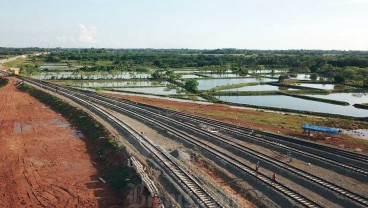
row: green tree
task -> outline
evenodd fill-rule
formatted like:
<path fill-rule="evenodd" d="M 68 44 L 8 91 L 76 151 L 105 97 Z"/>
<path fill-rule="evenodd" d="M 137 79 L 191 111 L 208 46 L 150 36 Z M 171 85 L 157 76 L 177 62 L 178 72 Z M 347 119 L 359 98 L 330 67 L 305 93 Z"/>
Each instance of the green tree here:
<path fill-rule="evenodd" d="M 337 74 L 339 75 L 335 75 L 334 78 L 335 82 L 338 83 L 344 83 L 345 82 L 345 78 L 341 75 Z"/>
<path fill-rule="evenodd" d="M 199 84 L 197 80 L 193 79 L 188 79 L 186 80 L 185 81 L 185 88 L 190 91 L 197 91 L 198 87 Z"/>
<path fill-rule="evenodd" d="M 314 73 L 310 75 L 310 79 L 313 80 L 317 80 L 317 74 Z"/>

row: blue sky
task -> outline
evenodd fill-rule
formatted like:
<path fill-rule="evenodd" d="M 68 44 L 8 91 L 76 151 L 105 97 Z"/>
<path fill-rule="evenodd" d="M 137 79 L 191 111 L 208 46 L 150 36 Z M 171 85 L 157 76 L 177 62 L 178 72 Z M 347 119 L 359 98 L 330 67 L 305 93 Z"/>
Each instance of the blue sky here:
<path fill-rule="evenodd" d="M 0 46 L 7 47 L 27 47 L 31 46 L 46 47 L 150 48 L 196 48 L 201 49 L 210 48 L 283 49 L 328 49 L 351 50 L 368 50 L 368 0 L 0 0 L 1 9 L 0 14 Z"/>

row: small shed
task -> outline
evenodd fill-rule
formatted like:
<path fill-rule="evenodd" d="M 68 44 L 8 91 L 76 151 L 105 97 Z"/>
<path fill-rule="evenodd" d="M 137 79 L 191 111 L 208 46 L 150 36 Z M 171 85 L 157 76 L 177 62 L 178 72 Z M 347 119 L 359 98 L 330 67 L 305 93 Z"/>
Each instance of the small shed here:
<path fill-rule="evenodd" d="M 332 134 L 338 134 L 340 131 L 340 129 L 332 128 L 328 127 L 318 126 L 308 124 L 304 124 L 302 128 L 303 128 L 304 132 L 308 131 L 308 133 L 313 132 L 318 132 Z"/>
<path fill-rule="evenodd" d="M 279 84 L 280 83 L 284 82 L 291 79 L 290 78 L 288 75 L 280 75 L 278 79 Z"/>
<path fill-rule="evenodd" d="M 20 75 L 19 74 L 20 69 L 18 68 L 13 67 L 11 68 L 10 69 L 12 73 L 12 74 L 16 75 Z"/>

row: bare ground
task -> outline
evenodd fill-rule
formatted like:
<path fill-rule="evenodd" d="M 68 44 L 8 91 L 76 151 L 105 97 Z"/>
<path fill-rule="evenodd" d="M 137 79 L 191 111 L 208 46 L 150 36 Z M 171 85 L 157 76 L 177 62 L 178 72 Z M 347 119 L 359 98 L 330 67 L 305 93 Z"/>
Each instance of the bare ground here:
<path fill-rule="evenodd" d="M 111 207 L 121 203 L 120 199 L 113 193 L 110 187 L 100 181 L 97 168 L 93 166 L 92 158 L 88 153 L 88 147 L 85 141 L 65 119 L 31 96 L 16 89 L 15 85 L 15 78 L 9 78 L 9 84 L 0 89 L 0 179 L 0 207 L 99 207 Z"/>

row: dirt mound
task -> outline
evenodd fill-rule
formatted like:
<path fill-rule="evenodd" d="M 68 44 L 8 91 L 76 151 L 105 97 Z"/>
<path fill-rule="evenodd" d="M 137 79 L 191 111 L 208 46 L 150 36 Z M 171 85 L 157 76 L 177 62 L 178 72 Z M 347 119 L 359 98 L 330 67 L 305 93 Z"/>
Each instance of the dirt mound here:
<path fill-rule="evenodd" d="M 190 160 L 190 155 L 187 153 L 180 150 L 174 150 L 170 152 L 171 155 L 176 158 L 180 160 Z"/>

